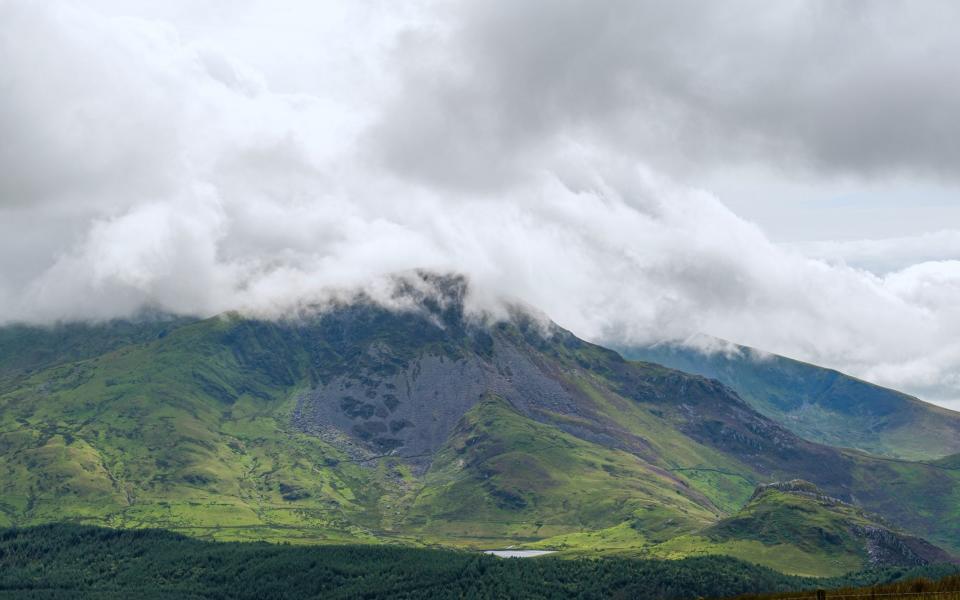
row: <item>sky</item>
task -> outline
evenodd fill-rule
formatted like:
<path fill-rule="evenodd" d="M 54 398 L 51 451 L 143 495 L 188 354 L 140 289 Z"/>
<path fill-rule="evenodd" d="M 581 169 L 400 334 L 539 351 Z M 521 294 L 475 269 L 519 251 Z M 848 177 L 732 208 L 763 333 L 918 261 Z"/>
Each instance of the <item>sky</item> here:
<path fill-rule="evenodd" d="M 292 306 L 418 267 L 469 276 L 478 311 L 507 299 L 533 305 L 582 337 L 607 344 L 642 344 L 706 334 L 835 368 L 960 410 L 960 52 L 960 4 L 946 1 L 678 1 L 596 0 L 458 1 L 126 0 L 0 1 L 0 321 L 49 322 L 134 316 L 144 308 L 209 316 L 228 309 L 280 315 Z"/>

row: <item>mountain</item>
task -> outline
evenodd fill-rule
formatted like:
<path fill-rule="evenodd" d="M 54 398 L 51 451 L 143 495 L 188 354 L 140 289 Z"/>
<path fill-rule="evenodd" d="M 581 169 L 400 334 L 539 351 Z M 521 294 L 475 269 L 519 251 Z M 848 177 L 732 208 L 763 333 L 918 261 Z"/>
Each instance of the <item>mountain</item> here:
<path fill-rule="evenodd" d="M 421 274 L 414 285 L 398 285 L 391 310 L 363 296 L 281 320 L 257 320 L 234 314 L 173 324 L 159 333 L 107 344 L 80 357 L 67 352 L 30 368 L 21 364 L 0 390 L 0 525 L 24 526 L 59 521 L 122 527 L 159 527 L 207 538 L 337 542 L 350 541 L 487 547 L 564 541 L 571 548 L 612 551 L 614 546 L 591 546 L 594 533 L 634 553 L 703 530 L 738 512 L 760 483 L 798 477 L 814 482 L 828 494 L 883 516 L 894 526 L 955 551 L 960 547 L 959 471 L 953 463 L 929 464 L 881 458 L 810 442 L 756 411 L 722 383 L 653 364 L 633 362 L 520 310 L 502 320 L 480 319 L 464 312 L 465 281 Z M 114 324 L 103 324 L 96 335 L 107 339 Z"/>
<path fill-rule="evenodd" d="M 842 500 L 828 496 L 811 483 L 797 480 L 761 485 L 742 509 L 697 533 L 677 537 L 654 548 L 652 552 L 656 556 L 673 557 L 706 554 L 723 554 L 770 567 L 786 573 L 811 576 L 838 575 L 868 568 L 902 566 L 908 567 L 949 562 L 954 560 L 949 554 L 923 540 L 892 528 L 880 518 Z"/>
<path fill-rule="evenodd" d="M 650 346 L 618 348 L 629 359 L 647 361 L 718 380 L 733 389 L 758 412 L 781 423 L 802 437 L 825 444 L 861 449 L 876 455 L 917 460 L 933 459 L 960 452 L 960 413 L 926 403 L 914 397 L 851 377 L 833 370 L 717 340 L 707 339 L 707 343 L 694 346 L 667 343 Z"/>

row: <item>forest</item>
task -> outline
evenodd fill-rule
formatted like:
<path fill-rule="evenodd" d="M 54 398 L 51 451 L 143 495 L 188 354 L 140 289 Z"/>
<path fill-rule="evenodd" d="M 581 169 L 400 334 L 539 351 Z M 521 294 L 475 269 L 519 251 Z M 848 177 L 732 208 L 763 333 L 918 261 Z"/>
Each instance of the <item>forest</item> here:
<path fill-rule="evenodd" d="M 699 557 L 673 561 L 618 558 L 586 559 L 502 559 L 476 552 L 392 546 L 302 546 L 281 544 L 204 541 L 161 530 L 118 530 L 66 524 L 58 524 L 0 531 L 0 598 L 57 600 L 79 598 L 106 600 L 136 597 L 146 599 L 202 599 L 401 598 L 405 599 L 450 598 L 480 599 L 487 598 L 638 598 L 655 599 L 714 598 L 748 594 L 809 590 L 821 587 L 861 586 L 926 577 L 937 578 L 957 573 L 957 568 L 945 565 L 920 568 L 868 571 L 828 580 L 793 577 L 727 557 Z"/>

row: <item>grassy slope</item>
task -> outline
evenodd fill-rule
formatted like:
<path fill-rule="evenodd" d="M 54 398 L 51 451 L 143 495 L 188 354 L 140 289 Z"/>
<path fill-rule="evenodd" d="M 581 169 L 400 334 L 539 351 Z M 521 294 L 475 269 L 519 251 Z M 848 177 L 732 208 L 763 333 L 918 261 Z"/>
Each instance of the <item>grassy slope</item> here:
<path fill-rule="evenodd" d="M 759 412 L 785 425 L 796 433 L 811 440 L 836 446 L 856 448 L 878 455 L 919 460 L 936 458 L 960 451 L 960 414 L 921 401 L 905 394 L 868 383 L 832 370 L 779 356 L 759 353 L 745 347 L 732 347 L 730 352 L 705 353 L 695 349 L 669 345 L 627 348 L 621 350 L 627 358 L 652 362 L 717 379 L 734 389 Z"/>
<path fill-rule="evenodd" d="M 569 380 L 590 399 L 597 411 L 632 434 L 639 437 L 650 450 L 644 454 L 650 463 L 668 472 L 708 498 L 715 507 L 726 513 L 734 512 L 745 503 L 762 476 L 748 465 L 691 439 L 677 428 L 678 422 L 668 409 L 658 403 L 642 402 L 613 392 L 614 384 L 597 375 L 580 373 L 579 375 L 568 375 Z"/>
<path fill-rule="evenodd" d="M 198 319 L 163 315 L 145 315 L 137 320 L 115 320 L 96 323 L 60 323 L 49 326 L 39 326 L 23 324 L 10 324 L 0 328 L 0 386 L 11 386 L 19 378 L 31 372 L 56 365 L 95 357 L 125 346 L 161 338 L 178 328 Z"/>
<path fill-rule="evenodd" d="M 861 453 L 850 452 L 854 465 L 850 486 L 852 499 L 862 504 L 872 512 L 883 515 L 886 519 L 898 527 L 922 536 L 955 554 L 960 556 L 960 466 L 954 465 L 945 466 L 935 463 L 928 464 L 878 458 Z"/>
<path fill-rule="evenodd" d="M 652 551 L 652 555 L 669 558 L 702 554 L 724 554 L 773 568 L 786 573 L 813 576 L 834 576 L 868 567 L 868 559 L 864 543 L 850 532 L 851 525 L 870 526 L 877 525 L 867 515 L 851 506 L 826 503 L 813 498 L 771 489 L 760 494 L 735 515 L 719 522 L 696 534 L 679 537 L 660 545 Z"/>
<path fill-rule="evenodd" d="M 653 557 L 670 559 L 714 555 L 732 556 L 751 563 L 763 565 L 785 573 L 813 577 L 833 577 L 870 567 L 864 541 L 850 530 L 853 525 L 889 528 L 887 524 L 880 524 L 860 509 L 846 505 L 835 505 L 810 498 L 775 490 L 769 490 L 748 503 L 739 511 L 698 531 L 680 534 L 659 543 L 652 544 L 631 527 L 629 522 L 608 528 L 554 537 L 526 546 L 532 548 L 557 548 L 566 550 L 567 556 L 588 556 L 596 554 Z"/>
<path fill-rule="evenodd" d="M 8 524 L 38 523 L 66 518 L 122 526 L 168 527 L 214 537 L 243 538 L 373 539 L 355 524 L 378 526 L 379 472 L 349 462 L 317 438 L 295 433 L 287 427 L 291 390 L 299 383 L 294 376 L 241 368 L 236 354 L 219 337 L 235 326 L 227 319 L 212 319 L 179 329 L 163 339 L 127 347 L 93 359 L 59 366 L 31 377 L 22 386 L 2 398 L 1 468 L 12 476 L 2 479 L 2 512 Z M 285 500 L 291 489 L 298 491 L 303 499 Z"/>
<path fill-rule="evenodd" d="M 562 367 L 557 376 L 580 397 L 580 403 L 594 412 L 595 419 L 605 426 L 604 432 L 628 444 L 646 462 L 665 471 L 698 493 L 706 496 L 715 507 L 726 513 L 734 512 L 748 500 L 756 485 L 768 478 L 750 464 L 693 438 L 682 429 L 688 415 L 683 405 L 693 389 L 702 387 L 704 381 L 657 365 L 626 362 L 614 352 L 576 339 L 567 334 L 559 343 L 537 348 Z M 677 387 L 662 386 L 659 381 L 678 376 L 684 381 Z M 546 422 L 563 426 L 563 420 L 554 415 L 542 415 Z"/>
<path fill-rule="evenodd" d="M 630 521 L 643 537 L 660 539 L 699 527 L 716 519 L 719 513 L 705 499 L 698 504 L 669 474 L 625 452 L 593 444 L 522 416 L 500 398 L 489 397 L 465 416 L 447 445 L 438 453 L 409 517 L 409 524 L 442 539 L 461 541 L 494 537 L 519 540 L 534 539 L 576 531 L 599 529 Z"/>

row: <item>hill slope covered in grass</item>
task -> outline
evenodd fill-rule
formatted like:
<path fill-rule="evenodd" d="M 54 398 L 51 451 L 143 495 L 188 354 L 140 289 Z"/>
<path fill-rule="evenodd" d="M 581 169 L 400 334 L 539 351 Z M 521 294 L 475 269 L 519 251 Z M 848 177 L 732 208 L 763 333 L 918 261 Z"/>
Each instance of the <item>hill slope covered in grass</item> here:
<path fill-rule="evenodd" d="M 733 389 L 754 408 L 766 416 L 783 424 L 792 431 L 810 440 L 841 447 L 857 448 L 877 455 L 918 460 L 934 459 L 960 452 L 960 414 L 922 401 L 914 397 L 851 377 L 837 371 L 749 348 L 715 340 L 708 350 L 676 344 L 660 344 L 652 346 L 621 348 L 621 352 L 629 359 L 647 361 L 718 380 Z"/>
<path fill-rule="evenodd" d="M 677 537 L 655 547 L 651 554 L 664 557 L 722 554 L 771 567 L 785 573 L 813 576 L 839 575 L 872 567 L 911 566 L 949 562 L 953 559 L 948 554 L 924 541 L 899 531 L 859 508 L 827 495 L 810 483 L 798 480 L 761 486 L 743 509 L 696 533 Z"/>
<path fill-rule="evenodd" d="M 115 320 L 98 323 L 74 322 L 62 322 L 47 326 L 16 324 L 0 327 L 0 385 L 9 385 L 18 378 L 37 370 L 60 364 L 92 358 L 129 345 L 146 342 L 163 337 L 180 326 L 194 322 L 195 318 L 156 314 L 144 314 L 133 320 Z"/>

